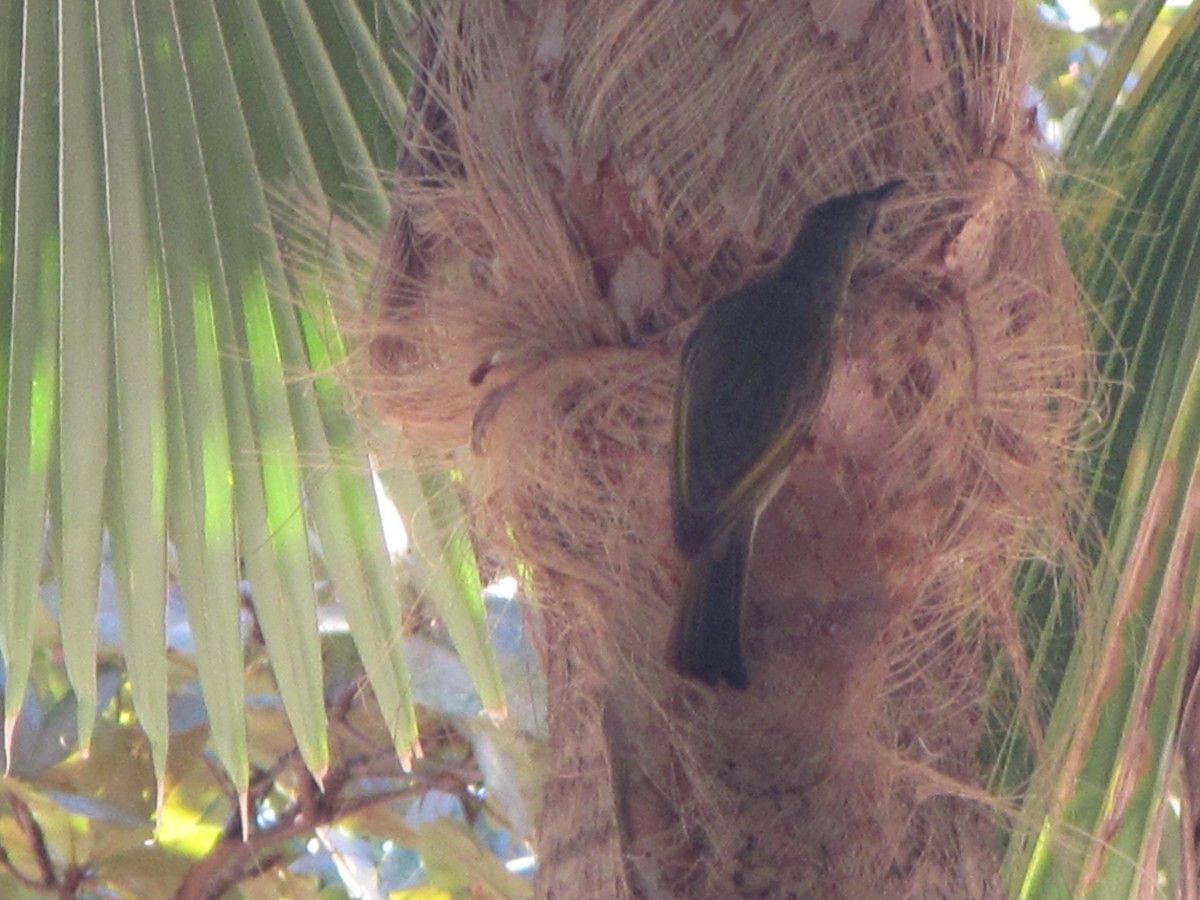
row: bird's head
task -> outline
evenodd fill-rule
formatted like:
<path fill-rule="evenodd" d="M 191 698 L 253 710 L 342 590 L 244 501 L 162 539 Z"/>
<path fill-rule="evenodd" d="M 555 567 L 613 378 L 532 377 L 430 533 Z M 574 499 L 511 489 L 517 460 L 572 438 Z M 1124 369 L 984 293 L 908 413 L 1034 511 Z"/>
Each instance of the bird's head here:
<path fill-rule="evenodd" d="M 815 205 L 806 213 L 800 231 L 780 266 L 779 273 L 782 277 L 810 278 L 822 274 L 837 281 L 847 276 L 867 243 L 884 201 L 905 184 L 905 180 L 897 179 L 867 191 L 835 196 Z"/>
<path fill-rule="evenodd" d="M 824 234 L 827 242 L 832 245 L 841 245 L 858 251 L 866 242 L 874 228 L 881 207 L 888 198 L 907 183 L 902 179 L 897 179 L 867 191 L 833 197 L 813 207 L 805 216 L 804 230 L 812 229 L 818 234 Z"/>

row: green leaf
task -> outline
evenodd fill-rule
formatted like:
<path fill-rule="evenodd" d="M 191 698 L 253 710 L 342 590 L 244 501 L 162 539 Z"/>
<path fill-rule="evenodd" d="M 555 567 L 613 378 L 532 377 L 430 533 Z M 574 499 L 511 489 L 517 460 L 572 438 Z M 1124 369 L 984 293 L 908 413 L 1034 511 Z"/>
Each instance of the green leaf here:
<path fill-rule="evenodd" d="M 265 508 L 258 499 L 255 469 L 246 465 L 238 479 L 253 486 L 244 496 L 239 518 L 246 525 L 245 538 L 249 543 L 246 561 L 254 595 L 254 606 L 270 655 L 278 686 L 305 762 L 320 781 L 329 762 L 320 652 L 316 623 L 316 601 L 300 485 L 300 460 L 290 421 L 287 395 L 271 303 L 263 280 L 245 285 L 242 297 L 248 350 L 251 358 L 254 428 L 258 441 Z"/>
<path fill-rule="evenodd" d="M 223 387 L 210 291 L 202 280 L 191 295 L 169 291 L 172 324 L 168 341 L 168 373 L 172 382 L 168 397 L 169 450 L 173 463 L 168 476 L 168 509 L 189 620 L 196 644 L 196 658 L 216 752 L 240 793 L 248 785 L 241 658 L 240 599 L 236 590 L 237 563 L 233 538 L 233 471 L 227 426 L 221 405 L 187 404 L 188 397 L 222 397 Z"/>
<path fill-rule="evenodd" d="M 142 125 L 143 94 L 135 49 L 127 37 L 133 32 L 132 7 L 123 3 L 103 3 L 98 7 L 105 162 L 107 267 L 111 274 L 110 302 L 113 346 L 108 522 L 128 677 L 140 725 L 147 735 L 159 785 L 165 776 L 169 734 L 165 646 L 167 438 L 163 290 L 154 262 L 149 214 L 151 201 L 143 173 L 151 157 Z"/>
<path fill-rule="evenodd" d="M 1170 792 L 1178 776 L 1177 734 L 1194 648 L 1200 636 L 1200 293 L 1197 289 L 1200 233 L 1200 103 L 1194 88 L 1200 68 L 1200 10 L 1186 14 L 1124 107 L 1099 127 L 1080 128 L 1068 158 L 1087 171 L 1107 170 L 1106 193 L 1096 197 L 1082 178 L 1063 183 L 1070 204 L 1091 211 L 1086 222 L 1066 228 L 1067 243 L 1085 290 L 1107 319 L 1097 329 L 1105 349 L 1128 348 L 1128 367 L 1121 373 L 1122 356 L 1113 352 L 1106 360 L 1114 425 L 1095 458 L 1093 501 L 1098 520 L 1107 527 L 1106 548 L 1093 576 L 1080 623 L 1089 630 L 1077 641 L 1047 732 L 1047 746 L 1059 749 L 1043 762 L 1028 809 L 1042 823 L 1035 838 L 1014 840 L 1006 863 L 1014 895 L 1024 897 L 1127 897 L 1174 893 L 1180 840 L 1192 841 L 1191 830 L 1171 809 Z"/>
<path fill-rule="evenodd" d="M 163 611 L 172 557 L 188 614 L 214 751 L 239 792 L 248 786 L 241 584 L 245 580 L 300 753 L 318 776 L 329 763 L 312 553 L 320 552 L 399 754 L 411 755 L 416 736 L 397 579 L 384 543 L 365 436 L 355 418 L 356 399 L 336 378 L 353 352 L 339 336 L 333 299 L 358 306 L 363 292 L 340 243 L 268 206 L 267 194 L 303 197 L 377 229 L 386 224 L 390 202 L 379 168 L 393 162 L 408 79 L 395 48 L 407 24 L 402 3 L 365 13 L 358 2 L 221 0 L 214 4 L 144 0 L 62 6 L 60 20 L 10 0 L 0 10 L 0 107 L 15 114 L 0 133 L 0 281 L 12 301 L 1 312 L 0 382 L 5 386 L 0 524 L 0 645 L 7 673 L 6 729 L 9 742 L 29 677 L 49 497 L 66 666 L 78 697 L 78 728 L 85 741 L 95 716 L 96 585 L 107 527 L 132 696 L 162 788 L 169 733 Z M 405 464 L 419 542 L 430 567 L 429 592 L 458 645 L 484 704 L 495 716 L 504 713 L 504 694 L 488 638 L 476 563 L 447 483 L 436 482 Z M 296 250 L 321 263 L 309 270 L 288 257 Z"/>
<path fill-rule="evenodd" d="M 61 23 L 60 144 L 61 192 L 72 200 L 59 208 L 62 251 L 58 389 L 59 436 L 54 522 L 58 537 L 56 562 L 60 599 L 60 622 L 66 667 L 78 699 L 80 743 L 88 745 L 96 710 L 96 605 L 99 583 L 107 445 L 110 344 L 110 302 L 104 178 L 104 149 L 101 127 L 99 60 L 95 17 L 87 5 L 76 3 L 63 6 Z"/>
<path fill-rule="evenodd" d="M 56 194 L 46 189 L 58 179 L 56 103 L 57 20 L 51 15 L 25 15 L 22 24 L 22 68 L 14 192 L 11 208 L 21 213 L 13 219 L 12 278 L 6 405 L 4 420 L 4 492 L 0 539 L 0 644 L 5 666 L 5 747 L 11 767 L 12 737 L 28 680 L 33 651 L 33 614 L 44 543 L 47 489 L 55 438 L 58 352 L 59 247 Z"/>
<path fill-rule="evenodd" d="M 464 520 L 451 479 L 441 473 L 421 473 L 416 462 L 399 458 L 379 475 L 397 507 L 408 512 L 408 526 L 417 561 L 423 569 L 422 594 L 430 600 L 436 612 L 443 620 L 457 651 L 473 682 L 485 709 L 494 720 L 502 720 L 507 714 L 507 704 L 494 648 L 490 639 L 477 562 L 464 529 Z"/>
<path fill-rule="evenodd" d="M 449 891 L 455 896 L 479 896 L 509 900 L 525 900 L 534 896 L 531 885 L 507 871 L 496 858 L 481 848 L 464 824 L 449 818 L 440 818 L 420 826 L 418 833 L 418 850 L 433 885 Z"/>

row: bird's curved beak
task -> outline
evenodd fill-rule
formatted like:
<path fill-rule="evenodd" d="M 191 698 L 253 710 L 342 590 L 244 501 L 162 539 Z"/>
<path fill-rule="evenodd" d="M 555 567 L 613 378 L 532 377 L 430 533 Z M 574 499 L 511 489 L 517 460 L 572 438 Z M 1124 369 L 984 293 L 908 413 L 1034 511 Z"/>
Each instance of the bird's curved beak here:
<path fill-rule="evenodd" d="M 875 200 L 881 202 L 901 188 L 907 185 L 906 179 L 901 178 L 887 182 L 865 193 L 864 196 Z"/>

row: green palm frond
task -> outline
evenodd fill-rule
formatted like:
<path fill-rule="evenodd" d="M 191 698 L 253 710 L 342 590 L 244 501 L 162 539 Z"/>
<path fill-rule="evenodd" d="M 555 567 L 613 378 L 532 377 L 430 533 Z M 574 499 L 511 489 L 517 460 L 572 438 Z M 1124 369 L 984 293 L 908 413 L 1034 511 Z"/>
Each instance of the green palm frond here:
<path fill-rule="evenodd" d="M 1010 846 L 1008 875 L 1013 897 L 1171 897 L 1187 879 L 1182 848 L 1192 841 L 1192 823 L 1182 816 L 1178 733 L 1194 670 L 1194 648 L 1200 635 L 1200 315 L 1197 270 L 1200 246 L 1200 101 L 1194 89 L 1200 68 L 1200 8 L 1185 14 L 1128 97 L 1120 97 L 1132 61 L 1158 7 L 1142 6 L 1081 113 L 1064 156 L 1071 174 L 1060 185 L 1064 208 L 1076 213 L 1063 230 L 1081 285 L 1098 309 L 1097 334 L 1109 421 L 1093 460 L 1092 507 L 1106 538 L 1080 616 L 1086 638 L 1077 641 L 1050 720 L 1047 744 L 1058 749 L 1035 779 L 1030 811 L 1041 829 Z"/>
<path fill-rule="evenodd" d="M 330 761 L 315 571 L 329 574 L 398 753 L 410 755 L 417 732 L 402 639 L 404 580 L 397 578 L 383 540 L 365 437 L 352 412 L 357 401 L 336 374 L 352 353 L 339 334 L 333 306 L 361 287 L 335 234 L 291 220 L 268 198 L 277 193 L 382 230 L 389 200 L 380 172 L 393 164 L 407 76 L 398 48 L 405 21 L 401 5 L 293 0 L 278 4 L 144 0 L 60 4 L 57 9 L 1 0 L 0 289 L 10 300 L 1 313 L 0 379 L 5 389 L 0 547 L 0 652 L 4 656 L 6 745 L 10 752 L 35 656 L 44 547 L 51 548 L 65 666 L 75 693 L 80 741 L 87 744 L 96 714 L 97 597 L 104 535 L 109 536 L 130 688 L 161 782 L 170 730 L 164 614 L 169 579 L 177 579 L 185 599 L 214 751 L 241 795 L 248 785 L 242 582 L 246 583 L 299 753 L 318 779 Z M 457 511 L 426 504 L 451 492 L 427 482 L 405 499 L 417 520 L 430 520 L 421 545 L 438 577 L 427 588 L 463 652 L 484 707 L 500 715 L 505 700 L 484 619 L 475 564 L 455 569 L 463 542 L 444 536 Z"/>

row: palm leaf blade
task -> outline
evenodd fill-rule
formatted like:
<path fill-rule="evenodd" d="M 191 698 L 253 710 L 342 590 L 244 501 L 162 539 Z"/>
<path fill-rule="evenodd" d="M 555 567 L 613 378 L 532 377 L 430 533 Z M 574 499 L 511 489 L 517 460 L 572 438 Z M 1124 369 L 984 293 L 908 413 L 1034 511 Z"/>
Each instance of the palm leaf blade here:
<path fill-rule="evenodd" d="M 113 389 L 109 521 L 118 602 L 130 686 L 141 725 L 148 738 L 159 784 L 164 777 L 169 730 L 164 626 L 166 579 L 166 387 L 164 372 L 162 291 L 154 268 L 148 216 L 149 198 L 142 174 L 148 151 L 138 137 L 143 95 L 133 50 L 126 39 L 132 32 L 132 9 L 126 4 L 104 4 L 98 6 L 106 167 L 108 258 L 111 281 L 113 344 Z"/>
<path fill-rule="evenodd" d="M 1107 550 L 1093 577 L 1084 614 L 1096 641 L 1078 641 L 1046 735 L 1050 744 L 1064 749 L 1049 762 L 1039 799 L 1045 806 L 1042 827 L 1031 848 L 1017 840 L 1009 851 L 1021 897 L 1131 897 L 1162 888 L 1156 881 L 1178 871 L 1176 848 L 1191 830 L 1170 810 L 1168 795 L 1179 771 L 1175 735 L 1188 679 L 1189 655 L 1200 632 L 1196 557 L 1200 550 L 1200 503 L 1196 475 L 1200 468 L 1200 299 L 1192 273 L 1200 250 L 1196 136 L 1200 131 L 1200 106 L 1194 96 L 1194 74 L 1200 64 L 1200 17 L 1192 12 L 1179 25 L 1136 93 L 1117 114 L 1078 133 L 1104 135 L 1088 157 L 1080 146 L 1067 154 L 1079 165 L 1095 165 L 1120 174 L 1110 185 L 1113 192 L 1094 205 L 1087 229 L 1066 229 L 1067 241 L 1086 290 L 1109 319 L 1100 329 L 1102 348 L 1131 347 L 1125 379 L 1129 389 L 1113 388 L 1114 424 L 1097 456 L 1092 490 L 1097 517 L 1108 530 Z M 1111 379 L 1121 374 L 1119 355 L 1107 356 L 1105 374 Z M 1069 198 L 1088 196 L 1080 179 L 1065 183 Z"/>
<path fill-rule="evenodd" d="M 72 200 L 60 206 L 62 261 L 60 312 L 58 475 L 55 479 L 58 584 L 60 595 L 60 622 L 65 663 L 76 697 L 80 743 L 89 745 L 96 704 L 96 600 L 99 586 L 107 445 L 110 328 L 107 280 L 107 245 L 96 237 L 104 235 L 103 147 L 101 130 L 96 23 L 87 5 L 72 4 L 62 7 L 60 109 L 61 192 Z"/>
<path fill-rule="evenodd" d="M 5 664 L 5 747 L 10 768 L 13 732 L 25 694 L 33 652 L 32 622 L 45 529 L 46 494 L 54 444 L 59 276 L 56 196 L 44 188 L 57 182 L 55 99 L 56 93 L 56 22 L 54 17 L 26 14 L 22 21 L 20 91 L 13 208 L 12 281 L 4 444 L 4 492 L 0 558 L 0 648 Z"/>

